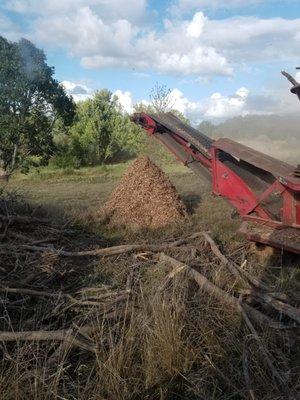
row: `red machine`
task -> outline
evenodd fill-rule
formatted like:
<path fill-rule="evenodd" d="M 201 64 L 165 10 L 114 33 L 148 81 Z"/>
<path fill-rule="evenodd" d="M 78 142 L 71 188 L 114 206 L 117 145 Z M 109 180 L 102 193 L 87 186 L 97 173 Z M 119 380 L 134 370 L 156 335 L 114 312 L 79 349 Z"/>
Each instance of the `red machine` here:
<path fill-rule="evenodd" d="M 132 120 L 143 127 L 147 133 L 160 141 L 185 165 L 190 168 L 198 175 L 209 179 L 212 183 L 212 190 L 214 194 L 224 197 L 236 208 L 245 222 L 241 226 L 240 230 L 249 240 L 269 245 L 284 250 L 300 254 L 300 167 L 297 168 L 229 139 L 224 139 L 213 140 L 197 130 L 187 125 L 171 113 L 161 113 L 155 114 L 137 113 L 133 115 Z M 300 86 L 294 79 L 291 91 L 297 94 L 300 100 Z"/>

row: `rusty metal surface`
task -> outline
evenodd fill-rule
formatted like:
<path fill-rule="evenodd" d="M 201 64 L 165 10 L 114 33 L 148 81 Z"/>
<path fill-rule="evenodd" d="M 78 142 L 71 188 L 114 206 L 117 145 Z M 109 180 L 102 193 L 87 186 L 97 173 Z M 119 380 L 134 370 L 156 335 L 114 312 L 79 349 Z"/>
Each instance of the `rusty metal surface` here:
<path fill-rule="evenodd" d="M 208 156 L 210 156 L 209 148 L 213 145 L 214 141 L 209 137 L 188 125 L 183 122 L 177 117 L 171 113 L 160 113 L 158 114 L 149 114 L 152 119 L 154 120 L 164 128 L 166 128 L 170 131 L 178 134 L 181 136 L 194 146 L 198 150 L 203 153 L 204 153 Z"/>
<path fill-rule="evenodd" d="M 259 152 L 239 143 L 229 139 L 222 138 L 214 142 L 214 147 L 215 147 L 224 151 L 239 159 L 241 159 L 265 171 L 267 171 L 276 177 L 293 175 L 295 168 L 287 163 L 280 161 L 263 153 Z"/>
<path fill-rule="evenodd" d="M 286 228 L 276 229 L 265 226 L 259 224 L 244 222 L 239 229 L 239 233 L 243 234 L 248 240 L 265 244 L 283 250 L 292 252 L 300 255 L 300 239 L 299 230 L 295 228 Z"/>

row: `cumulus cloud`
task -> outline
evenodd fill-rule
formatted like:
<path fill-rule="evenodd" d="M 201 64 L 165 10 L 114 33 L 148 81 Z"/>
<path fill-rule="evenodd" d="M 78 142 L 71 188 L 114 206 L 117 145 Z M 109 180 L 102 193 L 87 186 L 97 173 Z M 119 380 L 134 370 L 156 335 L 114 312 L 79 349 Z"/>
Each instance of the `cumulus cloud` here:
<path fill-rule="evenodd" d="M 188 37 L 189 36 L 195 38 L 199 38 L 201 35 L 203 31 L 204 26 L 206 21 L 206 18 L 202 12 L 197 12 L 193 17 L 192 21 L 187 25 L 187 29 L 186 29 Z"/>
<path fill-rule="evenodd" d="M 295 55 L 299 53 L 300 41 L 300 19 L 241 17 L 218 19 L 210 19 L 198 9 L 208 1 L 179 0 L 176 5 L 183 8 L 196 8 L 193 17 L 182 17 L 166 19 L 163 26 L 157 29 L 151 28 L 140 23 L 147 13 L 147 0 L 132 0 L 129 8 L 127 0 L 51 0 L 41 5 L 40 0 L 6 0 L 5 4 L 8 9 L 30 16 L 30 30 L 26 36 L 31 38 L 40 45 L 49 45 L 55 48 L 60 47 L 68 51 L 71 55 L 79 58 L 85 68 L 101 68 L 114 67 L 129 68 L 144 72 L 150 69 L 166 74 L 185 75 L 194 75 L 200 77 L 207 77 L 216 75 L 229 76 L 233 74 L 235 68 L 242 63 L 246 64 L 253 61 L 272 62 L 280 60 L 290 61 L 295 59 Z M 228 4 L 235 5 L 245 3 L 244 0 L 228 0 Z M 4 29 L 0 25 L 0 33 Z M 222 3 L 216 0 L 216 4 Z"/>
<path fill-rule="evenodd" d="M 220 93 L 215 93 L 209 98 L 205 107 L 205 110 L 202 116 L 205 119 L 225 119 L 234 117 L 240 115 L 244 115 L 248 113 L 248 110 L 246 109 L 247 99 L 249 95 L 249 90 L 243 87 L 236 91 L 236 93 L 232 96 L 225 96 Z"/>
<path fill-rule="evenodd" d="M 261 61 L 271 62 L 279 59 L 286 60 L 294 59 L 299 50 L 300 42 L 297 38 L 300 33 L 300 19 L 288 20 L 282 18 L 262 19 L 251 17 L 238 17 L 220 20 L 209 19 L 201 12 L 197 12 L 191 20 L 171 20 L 165 23 L 164 31 L 142 30 L 126 19 L 120 19 L 108 23 L 98 15 L 89 7 L 83 7 L 76 10 L 75 14 L 63 15 L 54 15 L 46 20 L 40 16 L 34 23 L 35 36 L 42 42 L 55 45 L 59 44 L 68 49 L 71 54 L 81 58 L 82 65 L 88 68 L 123 67 L 139 70 L 146 70 L 152 68 L 162 73 L 171 74 L 206 76 L 215 75 L 231 75 L 234 67 L 242 62 Z"/>
<path fill-rule="evenodd" d="M 68 95 L 72 96 L 75 102 L 81 101 L 86 99 L 92 96 L 94 91 L 92 89 L 85 85 L 80 83 L 76 83 L 66 80 L 65 80 L 61 82 L 61 83 L 65 89 Z"/>
<path fill-rule="evenodd" d="M 103 19 L 110 22 L 119 19 L 125 19 L 129 21 L 137 23 L 143 20 L 145 16 L 147 7 L 147 0 L 130 0 L 130 8 L 127 0 L 50 0 L 46 1 L 36 0 L 4 0 L 5 9 L 23 14 L 38 15 L 42 15 L 48 17 L 56 15 L 73 15 L 76 10 L 82 7 L 88 7 L 97 15 Z"/>
<path fill-rule="evenodd" d="M 180 15 L 186 12 L 186 13 L 197 10 L 202 9 L 214 9 L 212 10 L 221 9 L 232 9 L 242 7 L 247 7 L 255 5 L 262 3 L 271 3 L 275 0 L 225 0 L 227 1 L 221 0 L 175 0 L 171 5 L 168 10 L 174 15 Z M 291 2 L 295 0 L 286 0 L 286 2 Z"/>
<path fill-rule="evenodd" d="M 83 101 L 89 98 L 93 97 L 96 91 L 93 89 L 85 85 L 86 84 L 72 82 L 72 81 L 65 80 L 61 82 L 61 83 L 69 96 L 72 96 L 75 102 Z M 118 102 L 121 107 L 123 111 L 130 114 L 134 111 L 134 102 L 133 97 L 131 92 L 118 89 L 112 94 L 118 98 Z"/>
<path fill-rule="evenodd" d="M 118 99 L 118 101 L 124 111 L 130 114 L 134 111 L 134 103 L 132 95 L 132 93 L 128 91 L 117 90 L 112 94 L 115 95 Z"/>

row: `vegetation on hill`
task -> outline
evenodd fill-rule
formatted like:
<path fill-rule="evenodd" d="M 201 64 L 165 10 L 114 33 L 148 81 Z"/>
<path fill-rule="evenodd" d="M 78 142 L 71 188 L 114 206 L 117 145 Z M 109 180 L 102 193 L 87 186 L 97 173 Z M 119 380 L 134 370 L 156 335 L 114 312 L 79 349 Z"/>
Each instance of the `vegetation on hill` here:
<path fill-rule="evenodd" d="M 261 151 L 274 157 L 291 163 L 295 165 L 299 163 L 300 133 L 299 134 L 300 116 L 296 115 L 249 115 L 244 117 L 236 117 L 216 125 L 208 121 L 203 121 L 198 127 L 199 130 L 214 138 L 227 137 L 233 139 L 257 150 Z"/>

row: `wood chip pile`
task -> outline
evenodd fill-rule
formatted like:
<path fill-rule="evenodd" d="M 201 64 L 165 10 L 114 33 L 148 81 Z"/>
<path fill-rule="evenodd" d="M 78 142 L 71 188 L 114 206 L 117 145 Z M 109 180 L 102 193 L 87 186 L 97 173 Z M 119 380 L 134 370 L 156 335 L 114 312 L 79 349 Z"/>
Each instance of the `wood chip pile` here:
<path fill-rule="evenodd" d="M 175 188 L 163 171 L 159 168 L 146 156 L 142 156 L 133 162 L 124 175 L 121 181 L 105 205 L 102 210 L 102 217 L 108 221 L 110 225 L 115 226 L 122 225 L 137 229 L 140 228 L 161 228 L 179 220 L 186 216 L 186 209 Z"/>

